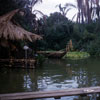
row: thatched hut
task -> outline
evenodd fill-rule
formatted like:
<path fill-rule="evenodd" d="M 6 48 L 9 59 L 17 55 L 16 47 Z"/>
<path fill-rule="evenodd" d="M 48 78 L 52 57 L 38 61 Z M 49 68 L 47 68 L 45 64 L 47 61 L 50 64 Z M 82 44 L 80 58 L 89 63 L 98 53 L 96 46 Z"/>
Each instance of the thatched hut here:
<path fill-rule="evenodd" d="M 34 34 L 25 30 L 19 26 L 15 25 L 11 20 L 14 15 L 19 11 L 17 10 L 13 10 L 15 11 L 10 11 L 12 12 L 5 14 L 7 15 L 0 16 L 0 38 L 3 38 L 7 40 L 9 39 L 12 40 L 29 40 L 30 41 L 39 39 L 43 38 L 41 36 Z"/>
<path fill-rule="evenodd" d="M 15 49 L 14 45 L 11 44 L 11 41 L 10 43 L 8 42 L 9 40 L 13 41 L 20 40 L 27 40 L 32 42 L 33 41 L 42 39 L 42 37 L 33 33 L 29 32 L 25 30 L 21 27 L 19 25 L 15 24 L 12 22 L 12 18 L 19 10 L 18 9 L 13 11 L 12 11 L 2 16 L 0 16 L 0 46 L 7 47 L 10 47 L 10 51 L 12 47 L 12 45 Z M 0 48 L 1 50 L 1 47 Z M 6 54 L 7 56 L 7 53 Z"/>

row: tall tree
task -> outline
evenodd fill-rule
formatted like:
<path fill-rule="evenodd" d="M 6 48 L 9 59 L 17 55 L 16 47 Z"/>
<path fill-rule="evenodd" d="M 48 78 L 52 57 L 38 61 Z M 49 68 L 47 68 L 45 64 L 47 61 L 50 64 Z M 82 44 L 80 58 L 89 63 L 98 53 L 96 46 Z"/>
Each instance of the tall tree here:
<path fill-rule="evenodd" d="M 78 23 L 82 23 L 86 22 L 89 23 L 93 21 L 91 20 L 95 20 L 93 19 L 98 18 L 99 20 L 100 14 L 100 4 L 99 6 L 100 1 L 98 0 L 76 0 L 77 4 L 77 7 L 76 7 L 78 11 L 77 15 L 76 13 L 77 17 L 77 21 Z"/>
<path fill-rule="evenodd" d="M 30 9 L 31 12 L 32 10 L 32 8 L 36 3 L 41 2 L 43 1 L 41 0 L 0 0 L 0 15 L 2 15 L 6 13 L 12 11 L 10 10 L 19 9 L 26 8 Z"/>

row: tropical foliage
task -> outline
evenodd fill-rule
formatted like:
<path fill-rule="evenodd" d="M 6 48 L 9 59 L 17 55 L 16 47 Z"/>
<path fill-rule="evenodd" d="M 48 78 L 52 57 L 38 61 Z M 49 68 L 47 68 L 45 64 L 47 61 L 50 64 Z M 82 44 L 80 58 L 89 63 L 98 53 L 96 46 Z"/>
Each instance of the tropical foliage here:
<path fill-rule="evenodd" d="M 60 13 L 56 12 L 52 14 L 51 13 L 50 17 L 47 17 L 45 21 L 45 23 L 42 23 L 42 27 L 40 26 L 38 27 L 41 27 L 41 32 L 43 35 L 44 40 L 41 41 L 40 45 L 42 46 L 41 48 L 45 50 L 46 49 L 50 49 L 48 50 L 52 49 L 55 50 L 59 50 L 63 48 L 66 48 L 67 40 L 68 42 L 71 36 L 71 34 L 73 30 L 73 26 L 71 21 L 70 21 L 64 16 Z M 42 18 L 41 20 L 43 20 Z"/>
<path fill-rule="evenodd" d="M 20 11 L 12 18 L 15 19 L 11 21 L 16 22 L 14 21 L 18 22 L 16 24 L 31 32 L 33 32 L 37 34 L 41 34 L 43 36 L 43 40 L 34 42 L 34 43 L 26 43 L 30 46 L 29 47 L 35 50 L 65 50 L 67 43 L 68 45 L 69 40 L 71 40 L 73 45 L 72 45 L 73 50 L 78 51 L 84 51 L 88 52 L 92 55 L 95 55 L 100 56 L 100 33 L 100 27 L 99 29 L 100 23 L 100 1 L 98 0 L 76 0 L 77 5 L 67 3 L 63 6 L 60 4 L 58 5 L 60 12 L 51 13 L 50 16 L 43 16 L 39 19 L 37 20 L 36 18 L 35 11 L 39 12 L 43 15 L 44 14 L 39 11 L 35 10 L 33 15 L 32 10 L 32 9 L 36 3 L 41 2 L 43 1 L 39 0 L 0 0 L 0 15 L 3 15 L 8 12 L 15 9 L 20 9 Z M 77 9 L 78 12 L 73 16 L 74 19 L 76 15 L 76 22 L 74 22 L 68 19 L 66 16 L 71 9 Z M 14 43 L 18 45 L 20 43 L 21 48 L 22 47 L 24 43 L 22 41 L 20 42 Z"/>

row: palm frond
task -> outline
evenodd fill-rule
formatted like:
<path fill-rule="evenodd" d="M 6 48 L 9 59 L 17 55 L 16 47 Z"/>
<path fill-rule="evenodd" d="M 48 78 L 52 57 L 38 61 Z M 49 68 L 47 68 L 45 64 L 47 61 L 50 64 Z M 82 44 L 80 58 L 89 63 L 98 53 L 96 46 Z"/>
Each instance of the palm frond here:
<path fill-rule="evenodd" d="M 77 14 L 74 14 L 73 18 L 72 16 L 72 21 L 73 21 Z"/>
<path fill-rule="evenodd" d="M 66 2 L 65 7 L 72 7 L 77 8 L 74 4 L 68 3 L 67 4 Z"/>
<path fill-rule="evenodd" d="M 42 0 L 32 0 L 31 3 L 32 7 L 39 2 L 42 2 Z"/>
<path fill-rule="evenodd" d="M 35 10 L 31 13 L 37 14 L 41 14 L 39 15 L 46 16 L 43 14 L 44 13 L 38 10 Z"/>
<path fill-rule="evenodd" d="M 67 15 L 67 13 L 73 8 L 69 8 L 65 11 L 65 15 Z"/>

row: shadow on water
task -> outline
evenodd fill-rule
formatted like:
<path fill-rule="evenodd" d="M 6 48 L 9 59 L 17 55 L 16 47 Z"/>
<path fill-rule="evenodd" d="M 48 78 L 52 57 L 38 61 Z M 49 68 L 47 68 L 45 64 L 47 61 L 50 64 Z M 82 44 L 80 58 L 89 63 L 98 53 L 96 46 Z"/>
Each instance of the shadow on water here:
<path fill-rule="evenodd" d="M 40 91 L 57 90 L 63 89 L 78 88 L 84 87 L 99 86 L 100 84 L 100 58 L 88 58 L 90 59 L 78 60 L 62 60 L 56 59 L 50 60 L 50 59 L 46 61 L 43 65 L 43 67 L 35 69 L 28 70 L 24 69 L 8 69 L 4 68 L 0 69 L 0 93 L 9 93 L 34 91 Z M 90 95 L 87 97 L 82 98 L 78 96 L 65 97 L 63 97 L 59 100 L 97 100 L 95 95 Z M 47 99 L 37 99 L 40 100 L 54 100 L 53 98 L 49 98 Z"/>

